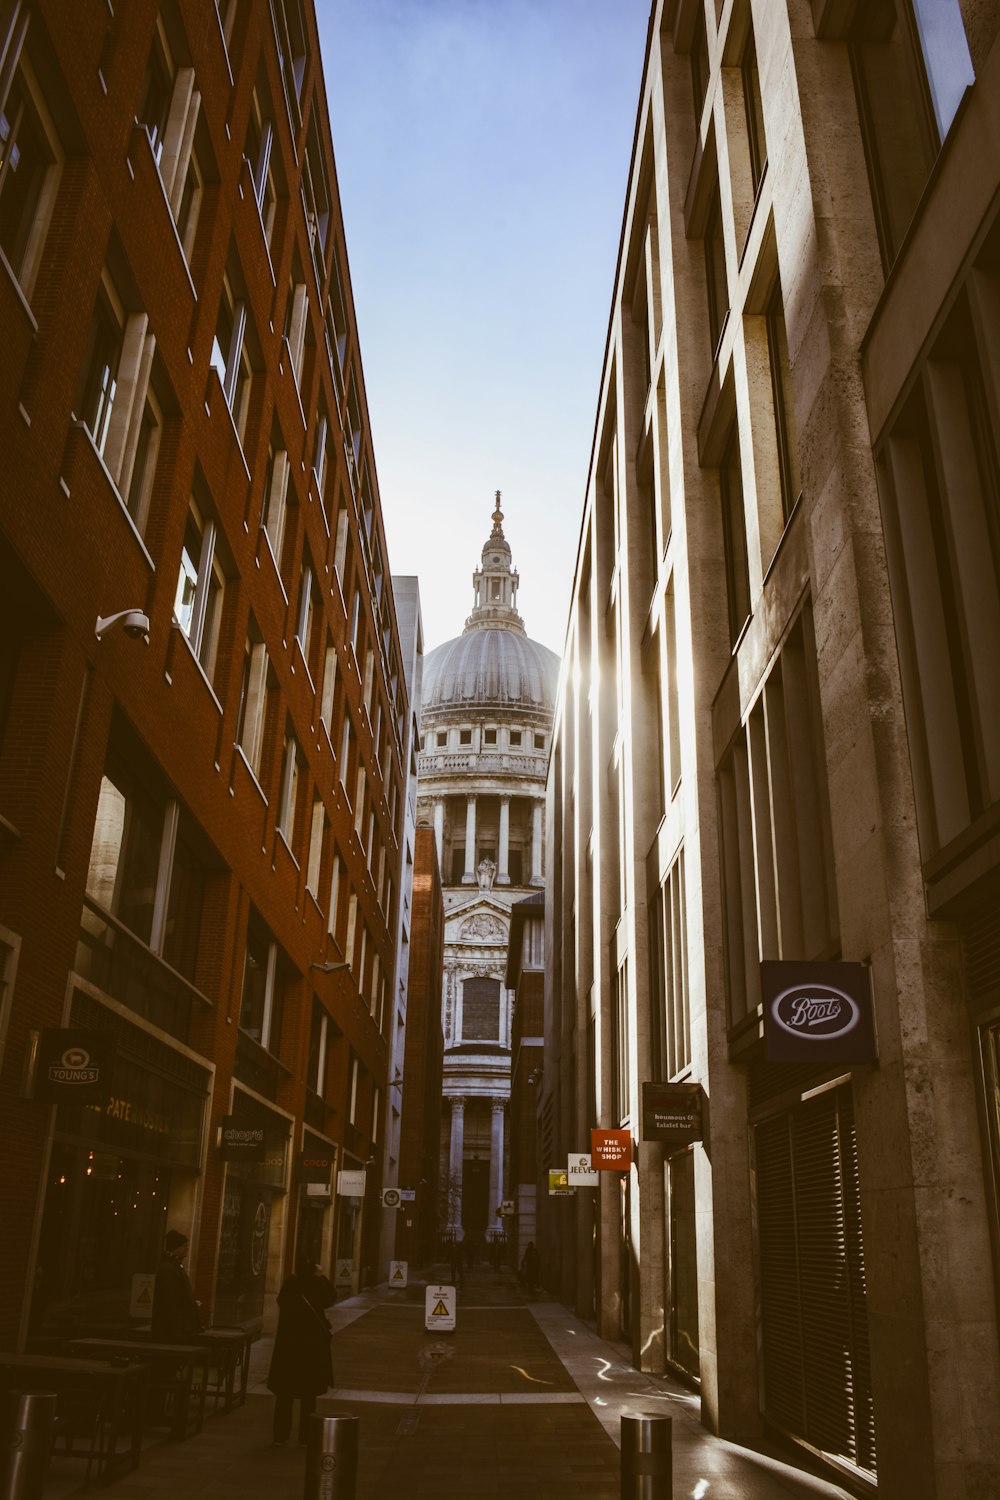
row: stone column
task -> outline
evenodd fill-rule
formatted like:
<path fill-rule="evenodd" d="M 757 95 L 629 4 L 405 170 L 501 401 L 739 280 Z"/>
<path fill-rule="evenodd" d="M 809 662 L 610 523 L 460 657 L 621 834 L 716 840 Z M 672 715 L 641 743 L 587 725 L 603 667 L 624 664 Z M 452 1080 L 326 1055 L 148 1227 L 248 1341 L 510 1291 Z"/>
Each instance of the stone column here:
<path fill-rule="evenodd" d="M 466 833 L 465 846 L 465 869 L 462 879 L 463 884 L 474 884 L 476 880 L 476 798 L 474 794 L 470 794 L 467 798 Z"/>
<path fill-rule="evenodd" d="M 530 884 L 539 885 L 543 884 L 542 867 L 542 832 L 543 806 L 541 800 L 534 800 L 532 807 L 532 839 Z"/>
<path fill-rule="evenodd" d="M 492 1100 L 492 1115 L 489 1200 L 487 1222 L 489 1230 L 495 1230 L 500 1226 L 496 1216 L 503 1196 L 504 1119 L 504 1102 L 500 1100 Z"/>
<path fill-rule="evenodd" d="M 510 885 L 509 864 L 509 838 L 510 796 L 500 796 L 497 884 L 502 885 Z"/>
<path fill-rule="evenodd" d="M 443 859 L 443 836 L 445 808 L 443 798 L 435 801 L 434 810 L 434 829 L 439 868 L 441 872 L 442 884 L 446 883 Z"/>
<path fill-rule="evenodd" d="M 448 1196 L 449 1206 L 449 1232 L 456 1233 L 462 1226 L 462 1179 L 464 1155 L 464 1120 L 465 1098 L 456 1096 L 451 1103 L 451 1136 L 450 1143 Z"/>

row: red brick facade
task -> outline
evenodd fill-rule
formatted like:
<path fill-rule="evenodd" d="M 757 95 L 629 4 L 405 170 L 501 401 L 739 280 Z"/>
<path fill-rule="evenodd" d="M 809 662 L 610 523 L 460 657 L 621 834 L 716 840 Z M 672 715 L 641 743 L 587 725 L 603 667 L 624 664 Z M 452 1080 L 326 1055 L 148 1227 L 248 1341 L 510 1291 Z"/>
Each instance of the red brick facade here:
<path fill-rule="evenodd" d="M 117 8 L 44 1 L 0 6 L 0 104 L 22 132 L 23 179 L 0 177 L 0 209 L 24 183 L 23 233 L 0 244 L 0 629 L 0 1121 L 4 1199 L 21 1207 L 9 1226 L 0 1296 L 0 1344 L 23 1341 L 45 1307 L 72 1325 L 122 1313 L 133 1273 L 149 1270 L 167 1219 L 191 1233 L 193 1281 L 209 1315 L 219 1315 L 222 1276 L 236 1316 L 259 1317 L 301 1238 L 355 1284 L 366 1255 L 356 1205 L 301 1189 L 295 1163 L 304 1146 L 327 1149 L 338 1167 L 380 1158 L 403 806 L 399 732 L 407 714 L 313 7 L 290 0 L 269 6 L 138 0 Z M 113 1093 L 135 1109 L 117 1138 L 108 1103 L 76 1116 L 24 1096 L 32 1030 L 74 1022 L 118 1035 Z M 266 1123 L 268 1161 L 246 1168 L 222 1160 L 216 1137 L 223 1117 L 248 1112 Z M 148 646 L 115 625 L 98 641 L 94 621 L 130 607 L 148 616 Z M 145 1234 L 105 1243 L 129 1195 Z M 76 1235 L 86 1274 L 52 1247 L 65 1234 Z M 95 868 L 95 826 L 118 860 L 114 871 Z M 312 965 L 344 961 L 350 968 L 325 974 Z M 29 180 L 40 138 L 43 171 Z"/>

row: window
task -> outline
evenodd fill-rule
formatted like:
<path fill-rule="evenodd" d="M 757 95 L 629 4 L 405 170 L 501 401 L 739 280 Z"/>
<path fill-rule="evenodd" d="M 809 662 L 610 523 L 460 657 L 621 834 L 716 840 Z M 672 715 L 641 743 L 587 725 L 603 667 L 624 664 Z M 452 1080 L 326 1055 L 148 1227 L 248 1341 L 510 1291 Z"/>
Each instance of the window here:
<path fill-rule="evenodd" d="M 447 748 L 448 736 L 447 731 L 438 731 L 435 736 L 436 744 L 439 748 Z"/>
<path fill-rule="evenodd" d="M 226 576 L 221 563 L 222 544 L 217 525 L 192 496 L 190 503 L 183 544 L 174 605 L 174 616 L 209 680 L 213 680 L 216 667 L 226 584 Z"/>
<path fill-rule="evenodd" d="M 282 81 L 290 117 L 293 121 L 302 117 L 299 110 L 307 57 L 305 25 L 299 0 L 276 0 L 271 8 L 278 50 Z"/>
<path fill-rule="evenodd" d="M 334 254 L 326 317 L 326 336 L 329 356 L 338 402 L 342 402 L 344 390 L 344 372 L 347 338 L 347 323 L 338 257 Z"/>
<path fill-rule="evenodd" d="M 262 525 L 274 562 L 280 574 L 286 525 L 289 472 L 288 458 L 280 431 L 274 426 L 265 471 Z"/>
<path fill-rule="evenodd" d="M 299 791 L 302 756 L 295 736 L 289 724 L 285 736 L 277 817 L 277 828 L 291 850 L 295 840 L 295 828 Z"/>
<path fill-rule="evenodd" d="M 255 911 L 251 911 L 246 944 L 243 990 L 239 1024 L 241 1030 L 275 1056 L 279 1056 L 286 985 L 287 964 L 271 934 Z"/>
<path fill-rule="evenodd" d="M 120 489 L 127 508 L 140 534 L 145 534 L 162 428 L 162 413 L 153 393 L 148 390 L 139 422 L 129 472 L 129 454 L 124 455 L 120 480 Z"/>
<path fill-rule="evenodd" d="M 612 1116 L 618 1126 L 630 1118 L 631 1063 L 631 1043 L 628 1012 L 628 965 L 627 959 L 615 973 L 612 984 L 611 1008 L 612 1032 Z"/>
<path fill-rule="evenodd" d="M 348 1120 L 351 1125 L 356 1125 L 357 1121 L 358 1090 L 359 1076 L 359 1061 L 352 1051 L 350 1058 L 349 1085 Z"/>
<path fill-rule="evenodd" d="M 158 168 L 163 159 L 174 88 L 175 72 L 173 59 L 162 17 L 158 17 L 156 29 L 141 86 L 135 121 L 144 127 Z"/>
<path fill-rule="evenodd" d="M 146 782 L 137 773 L 134 753 L 125 760 L 112 759 L 104 771 L 97 808 L 86 885 L 87 896 L 112 914 L 129 931 L 191 982 L 195 979 L 206 878 L 205 864 L 195 853 L 195 831 L 179 803 L 158 791 L 153 773 Z"/>
<path fill-rule="evenodd" d="M 309 312 L 308 295 L 300 263 L 296 254 L 289 278 L 286 301 L 283 337 L 288 350 L 291 368 L 297 387 L 301 389 L 306 336 Z"/>
<path fill-rule="evenodd" d="M 522 730 L 510 730 L 509 735 L 509 744 L 513 747 L 520 747 L 522 743 Z"/>
<path fill-rule="evenodd" d="M 260 776 L 262 751 L 270 688 L 268 655 L 259 628 L 252 614 L 249 620 L 243 657 L 237 730 L 237 741 L 255 775 Z"/>
<path fill-rule="evenodd" d="M 325 398 L 321 394 L 316 415 L 313 460 L 313 469 L 316 481 L 316 486 L 326 525 L 330 525 L 332 498 L 332 466 L 330 462 L 330 423 Z"/>
<path fill-rule="evenodd" d="M 754 34 L 751 24 L 741 60 L 741 72 L 753 190 L 756 195 L 767 165 L 767 148 L 764 128 L 763 109 Z"/>
<path fill-rule="evenodd" d="M 279 194 L 274 164 L 272 160 L 273 130 L 269 107 L 261 102 L 261 97 L 268 98 L 262 84 L 260 93 L 256 87 L 253 91 L 244 149 L 244 156 L 249 169 L 262 229 L 269 252 L 272 245 Z"/>
<path fill-rule="evenodd" d="M 329 1020 L 327 1013 L 319 1003 L 313 999 L 307 1078 L 307 1086 L 321 1098 L 326 1095 L 326 1074 Z"/>
<path fill-rule="evenodd" d="M 308 557 L 304 556 L 301 570 L 298 615 L 296 627 L 296 637 L 302 657 L 311 678 L 315 678 L 315 669 L 318 664 L 318 649 L 319 633 L 315 623 L 321 612 L 321 601 L 314 570 Z"/>
<path fill-rule="evenodd" d="M 690 59 L 694 107 L 696 119 L 700 122 L 707 94 L 710 69 L 704 4 L 704 0 L 696 0 L 697 11 L 694 32 L 691 44 Z"/>
<path fill-rule="evenodd" d="M 104 454 L 117 390 L 117 379 L 123 339 L 124 311 L 110 281 L 105 274 L 102 280 L 91 321 L 86 357 L 75 404 L 75 411 L 90 433 L 98 452 Z"/>
<path fill-rule="evenodd" d="M 493 978 L 465 978 L 462 984 L 462 1011 L 461 1034 L 463 1041 L 500 1041 L 500 1009 L 501 987 L 500 980 Z"/>
<path fill-rule="evenodd" d="M 755 1014 L 760 1000 L 759 963 L 765 958 L 825 959 L 836 954 L 838 922 L 828 795 L 811 611 L 807 606 L 797 620 L 746 720 L 718 768 L 724 919 L 724 947 L 731 1026 Z"/>
<path fill-rule="evenodd" d="M 242 292 L 242 283 L 234 263 L 224 275 L 210 365 L 217 373 L 241 446 L 244 440 L 253 376 L 250 350 L 255 343 Z"/>
<path fill-rule="evenodd" d="M 459 732 L 459 743 L 463 746 L 471 746 L 472 740 L 472 733 L 471 729 L 461 729 Z"/>
<path fill-rule="evenodd" d="M 536 733 L 533 738 L 534 742 L 534 748 L 537 750 L 544 750 L 546 745 L 546 741 L 544 733 L 540 734 Z"/>
<path fill-rule="evenodd" d="M 710 337 L 712 357 L 716 358 L 729 309 L 729 300 L 725 248 L 721 217 L 719 190 L 716 185 L 708 214 L 703 235 Z"/>
<path fill-rule="evenodd" d="M 339 853 L 335 850 L 332 862 L 327 930 L 336 942 L 339 926 L 339 911 L 341 868 L 341 859 Z"/>
<path fill-rule="evenodd" d="M 782 502 L 782 513 L 786 523 L 798 498 L 801 488 L 796 430 L 792 400 L 788 346 L 780 281 L 776 280 L 765 313 Z"/>
<path fill-rule="evenodd" d="M 494 728 L 486 728 L 483 732 L 483 740 L 485 745 L 495 746 L 497 743 L 497 730 Z"/>
<path fill-rule="evenodd" d="M 324 283 L 324 263 L 330 213 L 330 196 L 327 182 L 319 131 L 314 114 L 310 121 L 302 174 L 301 189 L 313 262 L 318 284 Z"/>
<path fill-rule="evenodd" d="M 360 589 L 355 588 L 352 598 L 349 631 L 350 642 L 356 657 L 358 650 L 360 621 Z"/>
<path fill-rule="evenodd" d="M 323 802 L 318 792 L 314 792 L 310 822 L 310 834 L 307 864 L 306 887 L 317 898 L 320 888 L 321 868 L 327 823 Z"/>
<path fill-rule="evenodd" d="M 28 23 L 27 8 L 10 41 L 10 62 L 5 59 L 0 88 L 16 58 L 10 86 L 0 108 L 0 249 L 26 297 L 31 296 L 55 199 L 63 156 L 56 133 L 44 104 L 43 93 L 25 56 L 16 57 Z"/>
<path fill-rule="evenodd" d="M 650 940 L 651 1058 L 653 1077 L 658 1080 L 668 1080 L 683 1072 L 691 1062 L 690 1013 L 688 979 L 684 855 L 682 849 L 650 904 L 649 936 Z"/>
<path fill-rule="evenodd" d="M 891 267 L 925 186 L 940 145 L 947 134 L 965 90 L 974 80 L 959 0 L 871 0 L 858 8 L 850 36 L 850 52 L 882 257 L 886 272 Z"/>
<path fill-rule="evenodd" d="M 333 727 L 336 683 L 337 679 L 337 652 L 332 637 L 328 631 L 324 651 L 321 696 L 320 717 L 330 735 Z"/>
<path fill-rule="evenodd" d="M 735 646 L 750 615 L 750 595 L 744 502 L 740 448 L 735 426 L 725 449 L 720 468 L 720 488 L 722 505 L 727 591 L 731 645 Z"/>

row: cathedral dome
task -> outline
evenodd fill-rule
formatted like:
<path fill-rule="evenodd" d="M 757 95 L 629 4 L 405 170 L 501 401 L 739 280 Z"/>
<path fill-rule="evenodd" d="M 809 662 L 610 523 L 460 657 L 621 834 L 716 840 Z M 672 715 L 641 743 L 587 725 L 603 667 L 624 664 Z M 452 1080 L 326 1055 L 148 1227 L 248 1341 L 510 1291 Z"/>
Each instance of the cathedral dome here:
<path fill-rule="evenodd" d="M 482 549 L 481 566 L 473 575 L 474 605 L 462 635 L 446 642 L 425 655 L 420 709 L 424 722 L 435 720 L 448 711 L 493 710 L 500 709 L 552 718 L 560 658 L 543 645 L 528 638 L 515 602 L 520 578 L 511 565 L 511 551 L 502 529 L 503 516 L 498 490 L 491 533 Z"/>
<path fill-rule="evenodd" d="M 476 627 L 430 651 L 424 661 L 421 712 L 425 718 L 436 718 L 443 710 L 464 708 L 522 710 L 552 717 L 560 658 L 546 647 L 509 628 L 488 628 Z"/>

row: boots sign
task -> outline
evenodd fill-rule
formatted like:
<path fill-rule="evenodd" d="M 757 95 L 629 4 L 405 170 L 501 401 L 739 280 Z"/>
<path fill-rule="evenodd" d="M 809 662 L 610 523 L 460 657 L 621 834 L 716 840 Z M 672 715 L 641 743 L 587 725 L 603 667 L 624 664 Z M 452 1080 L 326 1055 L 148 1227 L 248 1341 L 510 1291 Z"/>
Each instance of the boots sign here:
<path fill-rule="evenodd" d="M 876 1057 L 870 967 L 859 963 L 811 963 L 764 961 L 760 964 L 767 1061 L 809 1061 L 817 1064 L 873 1061 Z"/>

